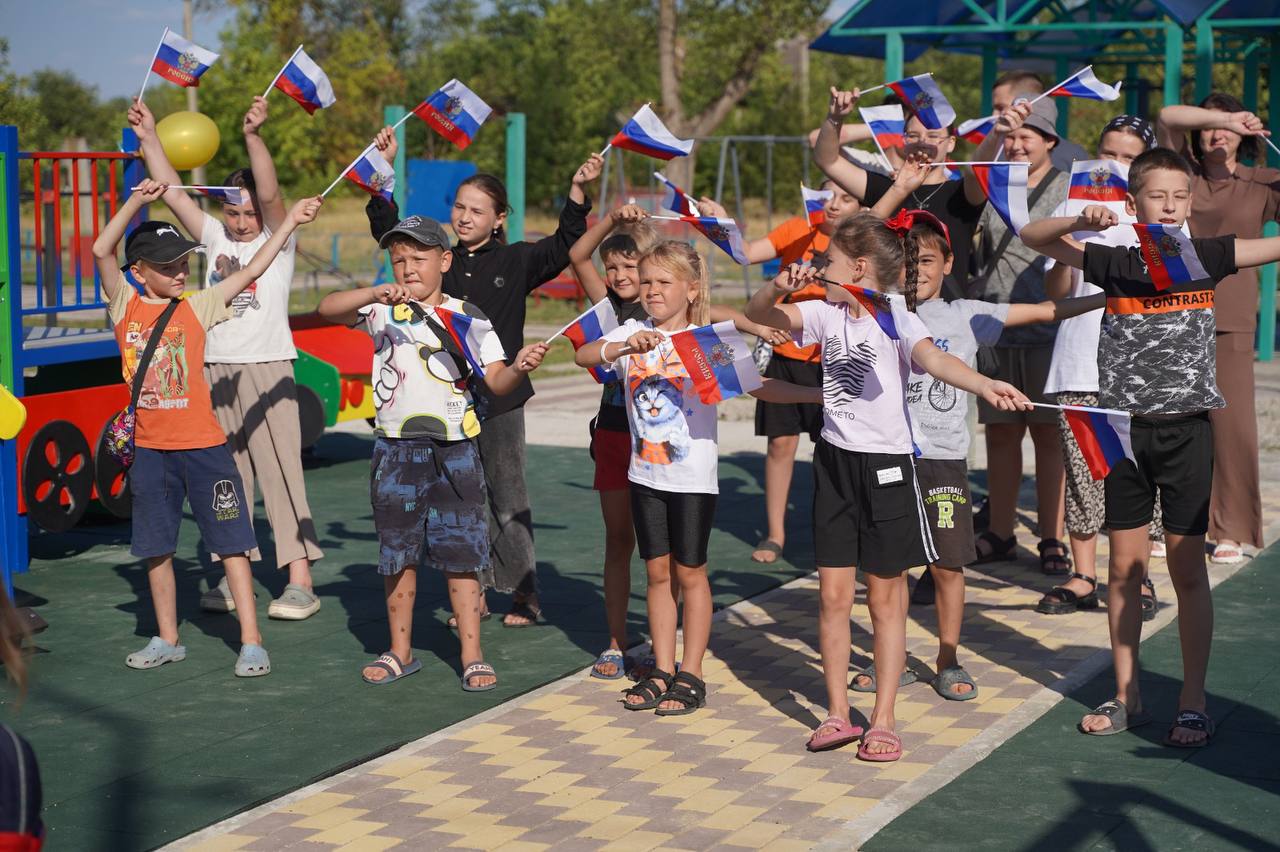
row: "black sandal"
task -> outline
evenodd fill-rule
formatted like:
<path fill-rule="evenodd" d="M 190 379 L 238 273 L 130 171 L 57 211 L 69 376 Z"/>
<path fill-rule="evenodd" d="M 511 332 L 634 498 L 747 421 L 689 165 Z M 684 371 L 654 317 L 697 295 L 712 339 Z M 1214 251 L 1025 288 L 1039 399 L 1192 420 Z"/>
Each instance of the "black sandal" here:
<path fill-rule="evenodd" d="M 673 675 L 655 667 L 645 679 L 624 691 L 624 696 L 621 700 L 625 708 L 629 710 L 650 710 L 656 708 L 672 687 Z M 640 697 L 644 699 L 642 702 L 632 703 L 626 701 L 626 697 Z"/>
<path fill-rule="evenodd" d="M 1154 586 L 1151 580 L 1148 578 L 1142 581 L 1142 586 L 1146 588 L 1150 593 L 1149 595 L 1141 595 L 1141 604 L 1142 622 L 1148 622 L 1154 620 L 1159 608 L 1159 604 L 1155 592 Z"/>
<path fill-rule="evenodd" d="M 1090 584 L 1092 590 L 1083 597 L 1063 586 L 1056 586 L 1044 595 L 1036 608 L 1037 613 L 1055 615 L 1068 614 L 1081 610 L 1093 610 L 1099 607 L 1096 578 L 1073 571 L 1068 577 L 1068 581 L 1072 579 L 1082 579 Z"/>
<path fill-rule="evenodd" d="M 1040 554 L 1041 571 L 1046 575 L 1066 575 L 1071 574 L 1071 561 L 1068 548 L 1063 542 L 1054 538 L 1042 539 L 1038 544 L 1038 550 Z M 1046 553 L 1046 551 L 1055 548 L 1061 553 Z"/>
<path fill-rule="evenodd" d="M 525 623 L 513 623 L 503 620 L 502 624 L 504 628 L 520 629 L 538 626 L 542 625 L 542 610 L 529 605 L 525 600 L 514 601 L 507 615 L 514 615 L 526 619 Z"/>
<path fill-rule="evenodd" d="M 986 543 L 989 549 L 989 553 L 983 554 L 979 553 L 976 559 L 970 564 L 979 565 L 999 561 L 1013 561 L 1016 557 L 1016 550 L 1017 544 L 1015 535 L 1003 540 L 989 530 L 985 530 L 976 537 L 975 548 L 978 543 Z"/>
<path fill-rule="evenodd" d="M 701 679 L 685 671 L 681 671 L 674 676 L 673 681 L 667 692 L 658 699 L 659 704 L 665 701 L 672 700 L 680 702 L 683 706 L 675 709 L 663 709 L 659 706 L 655 711 L 656 715 L 663 716 L 676 716 L 690 714 L 706 705 L 706 684 Z"/>

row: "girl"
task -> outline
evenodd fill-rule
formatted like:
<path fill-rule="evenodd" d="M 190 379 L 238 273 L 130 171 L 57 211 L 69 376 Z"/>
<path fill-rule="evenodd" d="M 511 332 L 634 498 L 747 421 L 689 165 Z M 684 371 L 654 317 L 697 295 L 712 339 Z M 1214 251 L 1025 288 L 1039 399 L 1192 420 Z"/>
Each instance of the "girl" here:
<path fill-rule="evenodd" d="M 583 188 L 600 175 L 604 159 L 594 154 L 574 173 L 556 233 L 537 242 L 507 243 L 504 227 L 509 210 L 506 188 L 496 176 L 478 173 L 463 181 L 456 194 L 449 221 L 458 240 L 452 249 L 453 262 L 444 276 L 444 294 L 472 303 L 490 319 L 507 353 L 523 349 L 527 296 L 569 266 L 569 248 L 586 232 L 586 218 L 591 206 Z M 478 416 L 485 426 L 477 440 L 488 492 L 490 537 L 496 590 L 513 594 L 512 609 L 503 619 L 504 626 L 521 628 L 535 625 L 541 616 L 536 581 L 531 512 L 525 479 L 525 430 L 523 406 L 534 393 L 526 377 L 515 391 L 499 398 L 479 384 L 476 402 Z M 379 239 L 400 220 L 395 203 L 374 195 L 366 208 L 374 238 Z M 374 142 L 390 162 L 398 149 L 393 129 L 385 127 Z M 487 605 L 482 606 L 482 619 L 489 616 Z"/>
<path fill-rule="evenodd" d="M 632 515 L 641 557 L 645 560 L 648 579 L 647 602 L 656 667 L 625 694 L 624 705 L 631 710 L 655 709 L 659 715 L 685 715 L 705 705 L 707 687 L 702 679 L 702 660 L 709 640 L 712 602 L 706 569 L 708 544 L 718 490 L 716 405 L 702 403 L 670 340 L 671 334 L 707 324 L 710 318 L 707 269 L 695 250 L 684 242 L 666 241 L 656 245 L 639 260 L 640 296 L 649 318 L 644 322 L 632 319 L 600 340 L 579 349 L 574 360 L 583 368 L 609 364 L 626 380 L 626 402 L 632 437 L 628 475 Z M 754 396 L 785 402 L 817 402 L 820 391 L 766 378 Z M 684 601 L 684 645 L 679 674 L 674 675 L 679 599 Z"/>
<path fill-rule="evenodd" d="M 864 733 L 850 722 L 846 680 L 850 658 L 850 613 L 854 597 L 854 573 L 859 566 L 867 578 L 867 597 L 874 632 L 874 663 L 880 679 L 870 726 L 857 755 L 867 761 L 896 761 L 903 754 L 900 738 L 894 733 L 894 700 L 905 663 L 906 568 L 931 563 L 938 559 L 926 525 L 913 463 L 913 441 L 906 406 L 907 384 L 913 362 L 949 385 L 981 395 L 993 405 L 1007 411 L 1030 407 L 1025 396 L 1008 384 L 979 375 L 956 358 L 935 347 L 924 324 L 904 308 L 903 298 L 895 296 L 882 302 L 874 317 L 839 286 L 829 288 L 829 296 L 840 300 L 777 304 L 778 298 L 817 281 L 816 270 L 793 265 L 748 302 L 746 316 L 758 322 L 790 329 L 801 345 L 821 341 L 823 347 L 824 428 L 814 458 L 814 537 L 820 584 L 819 640 L 829 707 L 827 717 L 808 742 L 811 750 L 832 748 L 858 739 Z M 891 228 L 867 212 L 843 219 L 831 237 L 825 280 L 883 293 L 900 287 L 906 265 L 905 308 L 915 308 L 918 249 L 908 227 Z"/>
<path fill-rule="evenodd" d="M 44 827 L 40 817 L 42 808 L 42 788 L 36 757 L 30 744 L 7 725 L 0 723 L 0 848 L 7 850 L 29 850 L 35 852 L 43 847 Z M 7 680 L 13 684 L 17 692 L 15 706 L 20 708 L 27 691 L 26 655 L 22 646 L 28 635 L 27 626 L 11 603 L 3 585 L 0 585 L 0 664 L 4 669 Z"/>

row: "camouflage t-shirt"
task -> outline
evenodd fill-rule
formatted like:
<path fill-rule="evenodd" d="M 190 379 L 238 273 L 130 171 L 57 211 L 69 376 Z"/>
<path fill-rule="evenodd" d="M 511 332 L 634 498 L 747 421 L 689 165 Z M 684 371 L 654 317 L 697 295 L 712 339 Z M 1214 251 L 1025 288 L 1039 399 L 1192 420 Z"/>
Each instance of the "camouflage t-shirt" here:
<path fill-rule="evenodd" d="M 1138 249 L 1086 244 L 1084 258 L 1084 278 L 1102 288 L 1108 299 L 1098 347 L 1100 405 L 1139 414 L 1186 414 L 1225 407 L 1225 402 L 1216 384 L 1215 292 L 1218 282 L 1235 271 L 1235 236 L 1191 240 L 1208 278 L 1174 284 L 1162 291 L 1154 285 Z"/>

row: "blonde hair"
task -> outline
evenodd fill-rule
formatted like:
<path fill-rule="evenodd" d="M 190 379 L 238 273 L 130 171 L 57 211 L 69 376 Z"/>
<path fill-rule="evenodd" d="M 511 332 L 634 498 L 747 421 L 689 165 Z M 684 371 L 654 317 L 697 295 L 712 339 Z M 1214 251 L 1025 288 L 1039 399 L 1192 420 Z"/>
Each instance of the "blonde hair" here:
<path fill-rule="evenodd" d="M 690 244 L 674 240 L 665 240 L 655 244 L 641 256 L 640 263 L 653 263 L 689 284 L 696 292 L 687 309 L 688 322 L 696 326 L 703 326 L 710 323 L 709 279 L 705 263 Z"/>

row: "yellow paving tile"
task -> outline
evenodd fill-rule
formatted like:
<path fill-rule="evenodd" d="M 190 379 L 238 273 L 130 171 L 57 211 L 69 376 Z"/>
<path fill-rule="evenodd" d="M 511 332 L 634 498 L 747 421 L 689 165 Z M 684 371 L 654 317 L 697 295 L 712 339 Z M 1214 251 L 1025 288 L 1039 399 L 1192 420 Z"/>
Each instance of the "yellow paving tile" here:
<path fill-rule="evenodd" d="M 565 787 L 538 801 L 538 805 L 550 807 L 572 808 L 595 799 L 606 791 L 601 787 L 571 785 Z"/>
<path fill-rule="evenodd" d="M 456 796 L 422 811 L 417 815 L 422 818 L 442 820 L 448 822 L 457 820 L 467 815 L 488 803 L 486 800 L 475 798 Z"/>
<path fill-rule="evenodd" d="M 571 808 L 564 812 L 554 816 L 557 820 L 593 823 L 610 817 L 618 811 L 626 807 L 626 803 L 599 799 L 594 799 Z"/>
<path fill-rule="evenodd" d="M 770 823 L 752 822 L 730 835 L 722 841 L 725 845 L 759 849 L 767 847 L 785 830 L 786 826 Z"/>
<path fill-rule="evenodd" d="M 305 839 L 310 842 L 343 845 L 385 827 L 385 823 L 362 820 L 349 820 Z"/>
<path fill-rule="evenodd" d="M 589 730 L 583 732 L 571 740 L 572 743 L 577 744 L 593 746 L 601 746 L 609 743 L 618 737 L 618 731 L 603 727 Z"/>
<path fill-rule="evenodd" d="M 894 714 L 897 720 L 909 723 L 924 716 L 936 705 L 932 702 L 911 701 L 899 699 L 894 706 Z M 929 696 L 937 697 L 927 685 L 924 689 L 929 689 Z"/>
<path fill-rule="evenodd" d="M 646 748 L 653 744 L 654 740 L 637 737 L 623 737 L 611 742 L 607 743 L 592 750 L 592 754 L 602 756 L 612 756 L 621 758 Z"/>
<path fill-rule="evenodd" d="M 304 815 L 313 815 L 350 801 L 354 797 L 350 795 L 327 792 L 320 792 L 292 803 L 280 809 L 281 813 L 292 813 Z"/>
<path fill-rule="evenodd" d="M 648 817 L 621 815 L 614 815 L 607 819 L 591 824 L 578 833 L 577 837 L 609 841 L 615 841 L 637 830 L 648 822 Z"/>
<path fill-rule="evenodd" d="M 644 770 L 658 763 L 664 762 L 674 756 L 674 752 L 650 749 L 630 753 L 611 764 L 609 768 Z"/>
<path fill-rule="evenodd" d="M 338 848 L 335 852 L 379 852 L 396 847 L 404 842 L 401 838 L 379 835 L 364 835 Z"/>
<path fill-rule="evenodd" d="M 579 774 L 564 772 L 552 772 L 533 780 L 518 788 L 518 792 L 526 792 L 548 794 L 554 793 L 581 780 L 584 776 Z"/>
<path fill-rule="evenodd" d="M 675 804 L 675 810 L 687 810 L 710 814 L 715 813 L 728 805 L 743 795 L 740 791 L 712 789 L 702 790 L 696 797 Z"/>
<path fill-rule="evenodd" d="M 413 774 L 438 762 L 438 758 L 423 756 L 406 756 L 370 770 L 370 774 L 391 776 L 400 778 Z"/>
<path fill-rule="evenodd" d="M 397 789 L 415 792 L 423 792 L 431 789 L 452 777 L 451 773 L 443 772 L 427 769 L 422 769 L 386 782 L 383 786 L 390 789 Z"/>
<path fill-rule="evenodd" d="M 552 848 L 550 844 L 539 843 L 526 841 L 517 840 L 501 845 L 494 852 L 543 852 Z"/>
<path fill-rule="evenodd" d="M 814 814 L 818 817 L 846 821 L 860 816 L 872 807 L 878 804 L 879 800 L 871 798 L 850 796 L 842 796 L 829 802 Z"/>
<path fill-rule="evenodd" d="M 585 704 L 567 704 L 544 713 L 540 718 L 545 720 L 567 722 L 592 713 L 595 709 L 592 705 L 583 703 Z"/>
<path fill-rule="evenodd" d="M 539 759 L 531 760 L 500 773 L 499 778 L 522 780 L 532 780 L 554 771 L 564 765 L 561 761 Z"/>
<path fill-rule="evenodd" d="M 493 817 L 486 817 L 487 824 L 470 830 L 452 843 L 449 847 L 489 850 L 499 847 L 503 844 L 514 841 L 528 830 L 522 827 L 501 825 L 492 822 Z"/>
<path fill-rule="evenodd" d="M 439 784 L 433 787 L 412 794 L 401 799 L 402 802 L 412 804 L 435 805 L 459 795 L 471 789 L 470 785 L 450 784 Z"/>
<path fill-rule="evenodd" d="M 984 712 L 997 714 L 1002 716 L 1010 712 L 1023 703 L 1021 699 L 1002 697 L 987 699 L 979 705 Z"/>
<path fill-rule="evenodd" d="M 936 734 L 946 729 L 949 725 L 954 724 L 955 720 L 951 718 L 927 714 L 912 721 L 907 725 L 900 726 L 903 731 L 910 734 Z"/>
<path fill-rule="evenodd" d="M 529 700 L 523 704 L 524 709 L 532 711 L 552 711 L 574 700 L 571 696 L 567 696 L 564 692 L 559 692 L 546 695 Z"/>
<path fill-rule="evenodd" d="M 825 805 L 849 792 L 851 788 L 850 785 L 826 781 L 817 781 L 801 788 L 789 797 L 792 800 Z"/>
<path fill-rule="evenodd" d="M 824 769 L 793 766 L 768 779 L 765 783 L 774 786 L 780 786 L 799 790 L 810 786 L 822 780 L 827 774 L 828 770 Z"/>
<path fill-rule="evenodd" d="M 531 762 L 539 758 L 548 751 L 548 749 L 528 746 L 520 746 L 494 754 L 483 761 L 483 765 L 513 767 Z"/>
<path fill-rule="evenodd" d="M 774 751 L 777 747 L 767 743 L 749 741 L 734 746 L 725 752 L 721 757 L 738 760 L 754 761 Z"/>
<path fill-rule="evenodd" d="M 677 779 L 662 785 L 653 791 L 652 795 L 675 798 L 683 800 L 695 797 L 716 784 L 716 779 L 694 775 L 685 775 Z"/>
<path fill-rule="evenodd" d="M 703 827 L 725 831 L 731 831 L 749 823 L 757 817 L 765 812 L 765 808 L 739 805 L 729 805 L 698 823 Z"/>
<path fill-rule="evenodd" d="M 765 755 L 743 767 L 742 771 L 764 773 L 770 775 L 778 774 L 804 759 L 800 754 L 780 753 L 775 752 Z"/>
<path fill-rule="evenodd" d="M 231 834 L 226 834 L 211 838 L 193 847 L 191 852 L 232 852 L 260 839 L 254 836 Z"/>
<path fill-rule="evenodd" d="M 669 760 L 653 765 L 636 776 L 633 780 L 647 783 L 660 784 L 668 783 L 690 772 L 695 768 L 694 764 L 673 760 Z"/>
<path fill-rule="evenodd" d="M 979 733 L 980 729 L 966 728 L 951 728 L 940 732 L 928 739 L 927 743 L 931 745 L 959 746 L 966 743 Z"/>
<path fill-rule="evenodd" d="M 502 735 L 489 738 L 465 749 L 467 753 L 486 754 L 499 754 L 512 749 L 524 746 L 528 742 L 528 737 L 509 735 Z"/>
<path fill-rule="evenodd" d="M 892 763 L 881 764 L 877 769 L 877 778 L 883 780 L 892 780 L 904 782 L 913 780 L 934 767 L 932 764 L 920 762 L 907 762 L 910 755 L 909 747 L 906 751 L 906 758 Z"/>
<path fill-rule="evenodd" d="M 566 732 L 583 734 L 614 724 L 614 717 L 603 715 L 584 715 L 565 723 L 558 729 Z"/>
<path fill-rule="evenodd" d="M 682 729 L 682 733 L 707 737 L 717 734 L 734 725 L 733 720 L 718 718 L 710 715 L 685 724 Z"/>
<path fill-rule="evenodd" d="M 453 734 L 453 739 L 471 742 L 478 742 L 506 734 L 512 730 L 511 726 L 494 723 L 482 723 Z"/>
<path fill-rule="evenodd" d="M 295 827 L 320 830 L 325 830 L 340 825 L 345 822 L 358 819 L 367 813 L 367 809 L 340 807 L 334 807 L 306 817 L 291 824 Z"/>
<path fill-rule="evenodd" d="M 668 834 L 642 830 L 635 831 L 620 839 L 611 842 L 602 847 L 602 852 L 648 852 L 666 841 L 672 839 L 672 835 Z"/>

